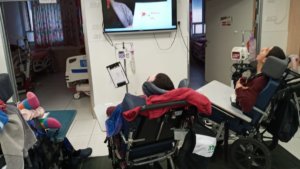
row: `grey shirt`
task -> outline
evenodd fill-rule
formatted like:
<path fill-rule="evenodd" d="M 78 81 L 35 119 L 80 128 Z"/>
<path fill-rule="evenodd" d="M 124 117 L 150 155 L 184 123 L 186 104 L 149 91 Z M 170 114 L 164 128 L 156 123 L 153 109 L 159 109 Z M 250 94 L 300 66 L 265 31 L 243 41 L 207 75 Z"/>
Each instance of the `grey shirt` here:
<path fill-rule="evenodd" d="M 11 105 L 7 105 L 6 109 L 6 113 L 9 119 L 8 123 L 4 126 L 4 128 L 2 132 L 0 132 L 0 141 L 2 150 L 6 160 L 7 168 L 8 169 L 18 169 L 23 166 L 24 166 L 24 163 L 23 158 L 28 156 L 28 151 L 36 142 L 37 141 L 35 136 L 33 132 L 21 115 L 19 111 L 16 106 Z"/>

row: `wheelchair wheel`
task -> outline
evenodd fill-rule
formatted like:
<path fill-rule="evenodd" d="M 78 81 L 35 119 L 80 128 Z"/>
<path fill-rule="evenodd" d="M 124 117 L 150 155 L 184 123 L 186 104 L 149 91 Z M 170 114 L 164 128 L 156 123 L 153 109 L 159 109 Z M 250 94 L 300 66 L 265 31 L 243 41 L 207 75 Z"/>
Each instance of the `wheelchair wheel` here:
<path fill-rule="evenodd" d="M 276 147 L 278 144 L 278 138 L 275 137 L 270 134 L 267 133 L 266 130 L 262 132 L 261 132 L 258 138 L 259 139 L 268 147 L 270 151 L 271 151 L 276 148 Z"/>
<path fill-rule="evenodd" d="M 234 142 L 231 147 L 230 156 L 233 163 L 238 169 L 271 169 L 271 155 L 269 149 L 262 143 L 252 138 L 248 138 L 244 139 L 239 139 Z"/>

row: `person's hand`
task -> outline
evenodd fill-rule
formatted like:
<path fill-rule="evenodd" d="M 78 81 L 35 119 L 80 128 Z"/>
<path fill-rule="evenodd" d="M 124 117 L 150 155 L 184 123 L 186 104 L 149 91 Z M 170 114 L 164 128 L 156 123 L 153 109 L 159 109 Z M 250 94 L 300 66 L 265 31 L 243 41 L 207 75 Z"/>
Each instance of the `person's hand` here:
<path fill-rule="evenodd" d="M 241 77 L 236 83 L 236 89 L 240 88 L 244 89 L 248 89 L 248 87 L 244 86 L 241 82 Z"/>

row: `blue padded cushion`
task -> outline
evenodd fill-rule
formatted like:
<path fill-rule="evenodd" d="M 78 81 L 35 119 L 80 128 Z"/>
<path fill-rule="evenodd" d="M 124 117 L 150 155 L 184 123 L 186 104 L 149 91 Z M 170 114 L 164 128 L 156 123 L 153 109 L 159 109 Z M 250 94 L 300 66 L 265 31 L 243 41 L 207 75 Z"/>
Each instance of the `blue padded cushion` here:
<path fill-rule="evenodd" d="M 256 102 L 255 107 L 259 108 L 260 110 L 265 111 L 270 102 L 272 98 L 276 92 L 279 86 L 280 82 L 277 80 L 272 79 L 270 78 L 266 86 L 260 93 Z M 253 109 L 252 110 L 252 111 L 246 114 L 248 116 L 252 118 L 252 122 L 251 123 L 255 125 L 258 124 L 259 121 L 262 115 L 262 114 Z"/>
<path fill-rule="evenodd" d="M 184 87 L 188 88 L 189 86 L 189 80 L 188 79 L 185 79 L 181 80 L 178 86 L 178 88 L 184 88 Z"/>
<path fill-rule="evenodd" d="M 260 93 L 256 102 L 256 107 L 264 111 L 267 107 L 272 97 L 275 93 L 277 90 L 280 83 L 279 81 L 273 79 L 269 79 L 269 80 L 266 86 Z"/>
<path fill-rule="evenodd" d="M 56 131 L 49 130 L 48 132 L 48 136 L 55 136 L 55 138 L 51 137 L 52 141 L 58 142 L 62 142 L 65 138 L 68 131 L 76 115 L 77 111 L 75 110 L 56 110 L 54 111 L 48 111 L 49 113 L 48 117 L 50 117 L 54 118 L 60 122 L 61 123 L 61 127 L 58 132 L 59 133 L 53 133 Z"/>

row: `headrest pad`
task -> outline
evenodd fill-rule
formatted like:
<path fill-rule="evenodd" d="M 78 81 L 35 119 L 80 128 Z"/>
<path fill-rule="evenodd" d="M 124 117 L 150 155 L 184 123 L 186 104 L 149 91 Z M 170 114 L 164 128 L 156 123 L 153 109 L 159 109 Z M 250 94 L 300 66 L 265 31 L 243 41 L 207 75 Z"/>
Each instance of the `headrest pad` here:
<path fill-rule="evenodd" d="M 162 89 L 158 87 L 154 84 L 150 82 L 144 82 L 142 86 L 142 89 L 145 95 L 149 97 L 149 96 L 154 95 L 159 95 L 167 92 L 167 90 Z"/>
<path fill-rule="evenodd" d="M 6 103 L 8 100 L 9 99 L 13 96 L 13 90 L 9 77 L 9 75 L 7 74 L 2 73 L 4 74 L 0 74 L 0 99 L 4 102 Z"/>
<path fill-rule="evenodd" d="M 262 69 L 262 73 L 267 76 L 274 79 L 280 79 L 287 68 L 289 63 L 289 58 L 281 59 L 278 58 L 273 56 L 269 56 L 266 61 Z"/>
<path fill-rule="evenodd" d="M 189 80 L 188 79 L 185 79 L 181 80 L 178 86 L 178 88 L 183 88 L 184 87 L 188 88 L 189 86 Z"/>

